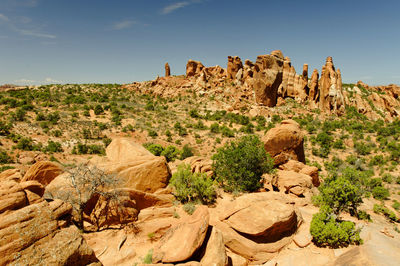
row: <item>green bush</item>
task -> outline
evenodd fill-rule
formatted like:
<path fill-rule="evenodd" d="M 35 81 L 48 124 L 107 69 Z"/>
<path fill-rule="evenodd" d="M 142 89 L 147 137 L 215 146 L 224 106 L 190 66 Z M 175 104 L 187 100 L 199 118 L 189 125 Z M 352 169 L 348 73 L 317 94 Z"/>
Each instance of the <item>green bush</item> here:
<path fill-rule="evenodd" d="M 396 222 L 398 221 L 396 214 L 392 211 L 387 208 L 383 205 L 374 204 L 373 209 L 374 212 L 378 214 L 382 214 L 391 221 Z"/>
<path fill-rule="evenodd" d="M 352 182 L 344 176 L 329 178 L 325 180 L 324 184 L 320 188 L 320 196 L 321 205 L 325 205 L 332 209 L 333 213 L 337 215 L 343 211 L 348 211 L 353 215 L 357 214 L 357 210 L 358 206 L 362 203 L 362 193 L 359 187 Z"/>
<path fill-rule="evenodd" d="M 95 106 L 94 111 L 95 115 L 100 115 L 104 113 L 104 110 L 102 106 L 98 104 L 98 105 Z"/>
<path fill-rule="evenodd" d="M 191 157 L 195 154 L 193 152 L 193 148 L 192 148 L 187 144 L 185 144 L 183 147 L 180 157 L 180 160 L 183 160 L 189 157 Z"/>
<path fill-rule="evenodd" d="M 63 150 L 60 143 L 49 140 L 47 145 L 44 150 L 45 152 L 54 153 L 59 152 L 63 152 Z"/>
<path fill-rule="evenodd" d="M 96 154 L 105 155 L 105 149 L 101 145 L 93 144 L 90 145 L 79 143 L 75 145 L 72 151 L 73 154 Z"/>
<path fill-rule="evenodd" d="M 159 144 L 149 143 L 145 143 L 147 144 L 142 145 L 153 154 L 156 156 L 161 156 L 161 154 L 164 150 L 164 148 Z"/>
<path fill-rule="evenodd" d="M 236 141 L 233 141 L 218 149 L 217 153 L 213 155 L 213 171 L 219 181 L 226 191 L 255 191 L 261 186 L 260 182 L 261 176 L 264 173 L 271 172 L 275 163 L 266 152 L 263 144 L 257 136 L 253 135 L 245 136 Z"/>
<path fill-rule="evenodd" d="M 172 178 L 170 179 L 170 183 L 175 189 L 175 193 L 176 198 L 182 202 L 198 201 L 204 204 L 212 203 L 216 197 L 216 192 L 214 187 L 213 182 L 205 173 L 192 173 L 190 165 L 184 164 L 180 164 L 178 168 L 177 172 L 173 174 Z"/>
<path fill-rule="evenodd" d="M 12 127 L 12 125 L 10 124 L 8 124 L 2 121 L 0 121 L 0 135 L 6 136 L 10 134 L 10 130 Z"/>
<path fill-rule="evenodd" d="M 313 242 L 318 246 L 327 246 L 335 248 L 347 246 L 350 244 L 362 244 L 362 240 L 359 234 L 360 230 L 355 228 L 355 224 L 350 221 L 341 221 L 337 219 L 335 214 L 333 214 L 332 209 L 327 206 L 323 206 L 318 213 L 313 215 L 310 227 L 310 232 L 313 237 Z"/>
<path fill-rule="evenodd" d="M 161 156 L 165 156 L 167 162 L 173 161 L 180 156 L 180 150 L 175 146 L 169 145 L 162 151 Z"/>
<path fill-rule="evenodd" d="M 374 198 L 379 200 L 383 200 L 387 199 L 390 195 L 389 190 L 381 186 L 377 186 L 372 190 L 372 194 Z"/>
<path fill-rule="evenodd" d="M 217 122 L 213 122 L 215 123 L 211 124 L 210 129 L 211 132 L 214 133 L 219 133 L 220 129 L 219 124 Z"/>
<path fill-rule="evenodd" d="M 0 164 L 4 164 L 11 163 L 12 161 L 11 157 L 8 155 L 6 151 L 0 151 Z"/>

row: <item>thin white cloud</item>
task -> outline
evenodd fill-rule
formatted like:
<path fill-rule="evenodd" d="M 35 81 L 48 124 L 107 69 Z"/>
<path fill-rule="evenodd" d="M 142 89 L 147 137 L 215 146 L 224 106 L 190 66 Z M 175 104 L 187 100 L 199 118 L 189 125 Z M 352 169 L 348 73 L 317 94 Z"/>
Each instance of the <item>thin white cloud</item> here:
<path fill-rule="evenodd" d="M 45 79 L 44 82 L 45 83 L 49 84 L 62 83 L 62 81 L 56 80 L 48 77 L 48 78 Z"/>
<path fill-rule="evenodd" d="M 56 35 L 55 35 L 44 33 L 39 32 L 35 30 L 31 30 L 15 28 L 14 27 L 15 31 L 16 31 L 22 35 L 27 36 L 29 36 L 43 38 L 55 39 L 56 37 Z"/>
<path fill-rule="evenodd" d="M 11 30 L 21 35 L 41 38 L 54 39 L 56 38 L 56 35 L 42 32 L 38 26 L 35 26 L 30 17 L 19 17 L 12 19 L 5 15 L 0 13 L 0 22 L 3 21 L 5 26 L 9 28 Z"/>
<path fill-rule="evenodd" d="M 112 25 L 112 29 L 115 30 L 121 30 L 129 28 L 136 24 L 137 24 L 137 22 L 132 20 L 122 20 L 124 21 L 117 22 Z"/>
<path fill-rule="evenodd" d="M 181 1 L 183 2 L 178 2 L 170 4 L 171 5 L 166 6 L 161 10 L 161 14 L 168 14 L 174 12 L 174 11 L 185 7 L 191 4 L 191 2 L 185 1 Z"/>
<path fill-rule="evenodd" d="M 9 20 L 9 18 L 3 14 L 0 13 L 0 20 L 8 22 Z"/>
<path fill-rule="evenodd" d="M 14 82 L 19 85 L 33 84 L 37 82 L 35 80 L 25 79 L 17 79 L 19 80 L 15 80 Z"/>
<path fill-rule="evenodd" d="M 63 83 L 62 81 L 58 80 L 48 77 L 41 81 L 40 81 L 29 79 L 24 78 L 20 79 L 14 81 L 15 84 L 20 85 L 34 85 L 51 84 L 58 84 Z"/>

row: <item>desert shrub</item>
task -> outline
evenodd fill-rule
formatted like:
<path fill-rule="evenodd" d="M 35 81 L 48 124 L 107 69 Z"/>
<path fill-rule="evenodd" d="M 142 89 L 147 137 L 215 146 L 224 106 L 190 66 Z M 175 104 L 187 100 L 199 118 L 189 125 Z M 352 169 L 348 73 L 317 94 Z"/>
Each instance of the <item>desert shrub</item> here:
<path fill-rule="evenodd" d="M 3 122 L 5 121 L 0 121 L 0 135 L 6 136 L 6 135 L 10 134 L 10 130 L 12 127 L 12 125 L 8 123 Z"/>
<path fill-rule="evenodd" d="M 142 145 L 153 154 L 156 156 L 161 156 L 161 155 L 164 150 L 164 148 L 159 144 L 149 143 L 145 143 L 147 144 Z"/>
<path fill-rule="evenodd" d="M 394 178 L 390 173 L 386 173 L 382 175 L 382 180 L 387 183 L 392 183 Z"/>
<path fill-rule="evenodd" d="M 357 210 L 358 206 L 362 203 L 362 193 L 359 187 L 344 176 L 337 177 L 327 178 L 322 186 L 320 186 L 320 196 L 321 205 L 326 205 L 331 209 L 333 213 L 337 215 L 343 211 L 347 211 L 354 215 L 357 214 Z"/>
<path fill-rule="evenodd" d="M 377 186 L 372 190 L 372 194 L 374 198 L 379 200 L 383 200 L 387 199 L 390 195 L 389 190 L 381 186 Z"/>
<path fill-rule="evenodd" d="M 357 154 L 362 155 L 366 155 L 370 154 L 372 150 L 372 146 L 362 142 L 357 142 L 354 144 L 354 148 Z"/>
<path fill-rule="evenodd" d="M 59 152 L 63 152 L 63 150 L 60 143 L 59 142 L 55 142 L 51 140 L 50 141 L 49 139 L 48 144 L 44 149 L 45 152 L 54 153 Z"/>
<path fill-rule="evenodd" d="M 179 136 L 183 136 L 187 135 L 187 132 L 186 128 L 182 127 L 182 124 L 181 126 L 180 122 L 176 122 L 174 125 L 174 129 L 175 129 Z"/>
<path fill-rule="evenodd" d="M 134 132 L 135 130 L 132 124 L 127 124 L 129 125 L 124 126 L 122 130 L 122 132 L 126 133 L 127 132 Z"/>
<path fill-rule="evenodd" d="M 339 139 L 335 141 L 332 146 L 334 147 L 332 148 L 339 149 L 345 149 L 345 147 L 344 143 L 342 139 Z"/>
<path fill-rule="evenodd" d="M 148 135 L 153 138 L 154 138 L 158 136 L 158 134 L 155 130 L 151 129 L 149 130 L 148 131 Z"/>
<path fill-rule="evenodd" d="M 96 154 L 105 155 L 105 149 L 101 145 L 93 144 L 88 145 L 88 144 L 77 143 L 74 147 L 72 151 L 73 154 Z"/>
<path fill-rule="evenodd" d="M 392 206 L 395 210 L 399 210 L 400 208 L 400 203 L 396 200 L 395 199 L 392 205 Z"/>
<path fill-rule="evenodd" d="M 192 173 L 190 165 L 184 164 L 180 164 L 178 168 L 177 172 L 173 174 L 170 183 L 175 189 L 174 193 L 177 199 L 183 202 L 200 202 L 204 204 L 212 203 L 216 197 L 216 193 L 213 182 L 205 173 Z"/>
<path fill-rule="evenodd" d="M 15 147 L 18 149 L 28 151 L 34 150 L 34 146 L 33 141 L 31 138 L 21 137 L 18 141 Z"/>
<path fill-rule="evenodd" d="M 105 148 L 107 148 L 112 141 L 112 139 L 107 137 L 104 137 L 102 140 L 103 143 Z"/>
<path fill-rule="evenodd" d="M 61 117 L 60 116 L 59 112 L 53 112 L 55 113 L 50 113 L 47 117 L 47 119 L 50 123 L 55 124 L 57 124 Z"/>
<path fill-rule="evenodd" d="M 192 215 L 196 209 L 196 204 L 192 202 L 188 202 L 184 204 L 183 207 L 182 207 L 184 211 L 190 215 Z"/>
<path fill-rule="evenodd" d="M 327 246 L 335 248 L 346 246 L 350 244 L 362 244 L 362 240 L 360 237 L 360 230 L 355 228 L 355 224 L 350 221 L 344 221 L 338 220 L 336 216 L 328 206 L 323 206 L 318 213 L 314 214 L 311 223 L 310 228 L 310 232 L 313 237 L 314 243 L 319 246 Z"/>
<path fill-rule="evenodd" d="M 175 146 L 169 145 L 162 151 L 161 156 L 165 156 L 167 162 L 173 161 L 179 157 L 180 155 L 180 150 Z"/>
<path fill-rule="evenodd" d="M 234 131 L 229 128 L 226 126 L 222 126 L 221 128 L 220 126 L 220 131 L 222 135 L 222 136 L 226 137 L 233 138 L 235 135 Z"/>
<path fill-rule="evenodd" d="M 195 154 L 193 152 L 193 148 L 191 148 L 188 144 L 185 144 L 183 147 L 183 148 L 180 155 L 180 160 L 183 160 L 189 157 L 191 157 Z"/>
<path fill-rule="evenodd" d="M 217 122 L 213 122 L 215 123 L 211 124 L 210 129 L 211 132 L 214 133 L 219 133 L 220 129 L 219 124 Z"/>
<path fill-rule="evenodd" d="M 271 172 L 274 164 L 273 161 L 265 151 L 263 144 L 257 136 L 253 135 L 245 136 L 236 141 L 233 141 L 218 149 L 217 153 L 213 155 L 213 170 L 218 180 L 226 191 L 256 191 L 260 186 L 260 178 L 263 173 Z"/>
<path fill-rule="evenodd" d="M 382 214 L 383 215 L 391 221 L 396 222 L 398 221 L 398 219 L 395 213 L 383 205 L 374 204 L 373 209 L 374 212 L 378 214 Z"/>
<path fill-rule="evenodd" d="M 153 249 L 150 249 L 143 259 L 143 264 L 152 264 L 153 256 Z"/>
<path fill-rule="evenodd" d="M 383 165 L 385 163 L 385 159 L 384 159 L 383 155 L 376 155 L 374 156 L 370 159 L 369 164 L 371 166 L 379 165 Z"/>
<path fill-rule="evenodd" d="M 0 149 L 0 164 L 4 164 L 11 163 L 12 161 L 11 157 L 8 155 L 6 151 L 1 151 Z"/>
<path fill-rule="evenodd" d="M 104 111 L 103 107 L 99 104 L 95 106 L 94 111 L 95 115 L 100 115 L 104 113 Z"/>

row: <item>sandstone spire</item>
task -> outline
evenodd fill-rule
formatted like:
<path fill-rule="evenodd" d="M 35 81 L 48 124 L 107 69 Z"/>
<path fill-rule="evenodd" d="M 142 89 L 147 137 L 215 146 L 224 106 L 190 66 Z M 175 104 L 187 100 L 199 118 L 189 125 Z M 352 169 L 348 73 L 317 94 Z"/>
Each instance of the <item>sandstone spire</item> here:
<path fill-rule="evenodd" d="M 170 67 L 168 63 L 166 63 L 165 66 L 165 77 L 169 77 L 171 75 L 170 71 Z"/>

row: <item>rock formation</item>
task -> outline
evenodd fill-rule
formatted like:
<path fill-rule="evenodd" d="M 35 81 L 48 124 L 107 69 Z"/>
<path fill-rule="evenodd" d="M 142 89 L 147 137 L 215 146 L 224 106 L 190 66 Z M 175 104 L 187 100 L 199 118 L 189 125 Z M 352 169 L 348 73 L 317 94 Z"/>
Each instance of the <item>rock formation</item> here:
<path fill-rule="evenodd" d="M 255 100 L 257 104 L 263 105 L 268 107 L 272 107 L 276 105 L 277 101 L 278 89 L 282 82 L 283 72 L 283 64 L 284 60 L 282 53 L 279 51 L 274 51 L 269 55 L 264 55 L 258 56 L 254 68 L 255 70 L 253 84 L 255 96 Z"/>
<path fill-rule="evenodd" d="M 44 187 L 36 181 L 31 181 L 19 182 L 18 176 L 15 171 L 10 171 L 2 174 L 0 185 L 0 265 L 87 265 L 93 263 L 98 263 L 93 265 L 101 265 L 95 255 L 92 249 L 88 246 L 78 230 L 70 221 L 71 212 L 72 212 L 71 206 L 59 200 L 47 202 L 42 197 L 44 191 Z"/>
<path fill-rule="evenodd" d="M 33 180 L 37 181 L 43 185 L 44 186 L 48 185 L 52 180 L 62 173 L 62 169 L 56 164 L 52 162 L 48 161 L 40 161 L 31 166 L 24 176 L 22 181 L 28 181 Z"/>
<path fill-rule="evenodd" d="M 236 79 L 236 76 L 238 72 L 242 69 L 243 69 L 243 65 L 241 59 L 237 56 L 231 57 L 233 56 L 228 56 L 227 71 L 227 78 L 230 79 Z"/>
<path fill-rule="evenodd" d="M 201 62 L 192 60 L 190 60 L 187 62 L 186 71 L 186 77 L 190 77 L 200 75 L 201 71 L 203 70 L 204 66 Z"/>
<path fill-rule="evenodd" d="M 169 64 L 167 62 L 165 65 L 165 77 L 169 77 L 171 75 L 170 68 Z"/>
<path fill-rule="evenodd" d="M 303 146 L 304 140 L 304 136 L 300 129 L 300 125 L 296 122 L 292 120 L 283 120 L 281 124 L 269 130 L 266 134 L 262 139 L 264 143 L 265 150 L 269 153 L 274 160 L 276 165 L 282 164 L 290 160 L 294 160 L 305 163 L 304 147 Z"/>
<path fill-rule="evenodd" d="M 326 60 L 326 64 L 323 67 L 321 73 L 321 78 L 319 82 L 320 94 L 319 108 L 326 112 L 340 113 L 344 112 L 344 100 L 343 96 L 341 74 L 339 68 L 336 72 L 333 62 L 332 57 L 328 57 Z"/>

